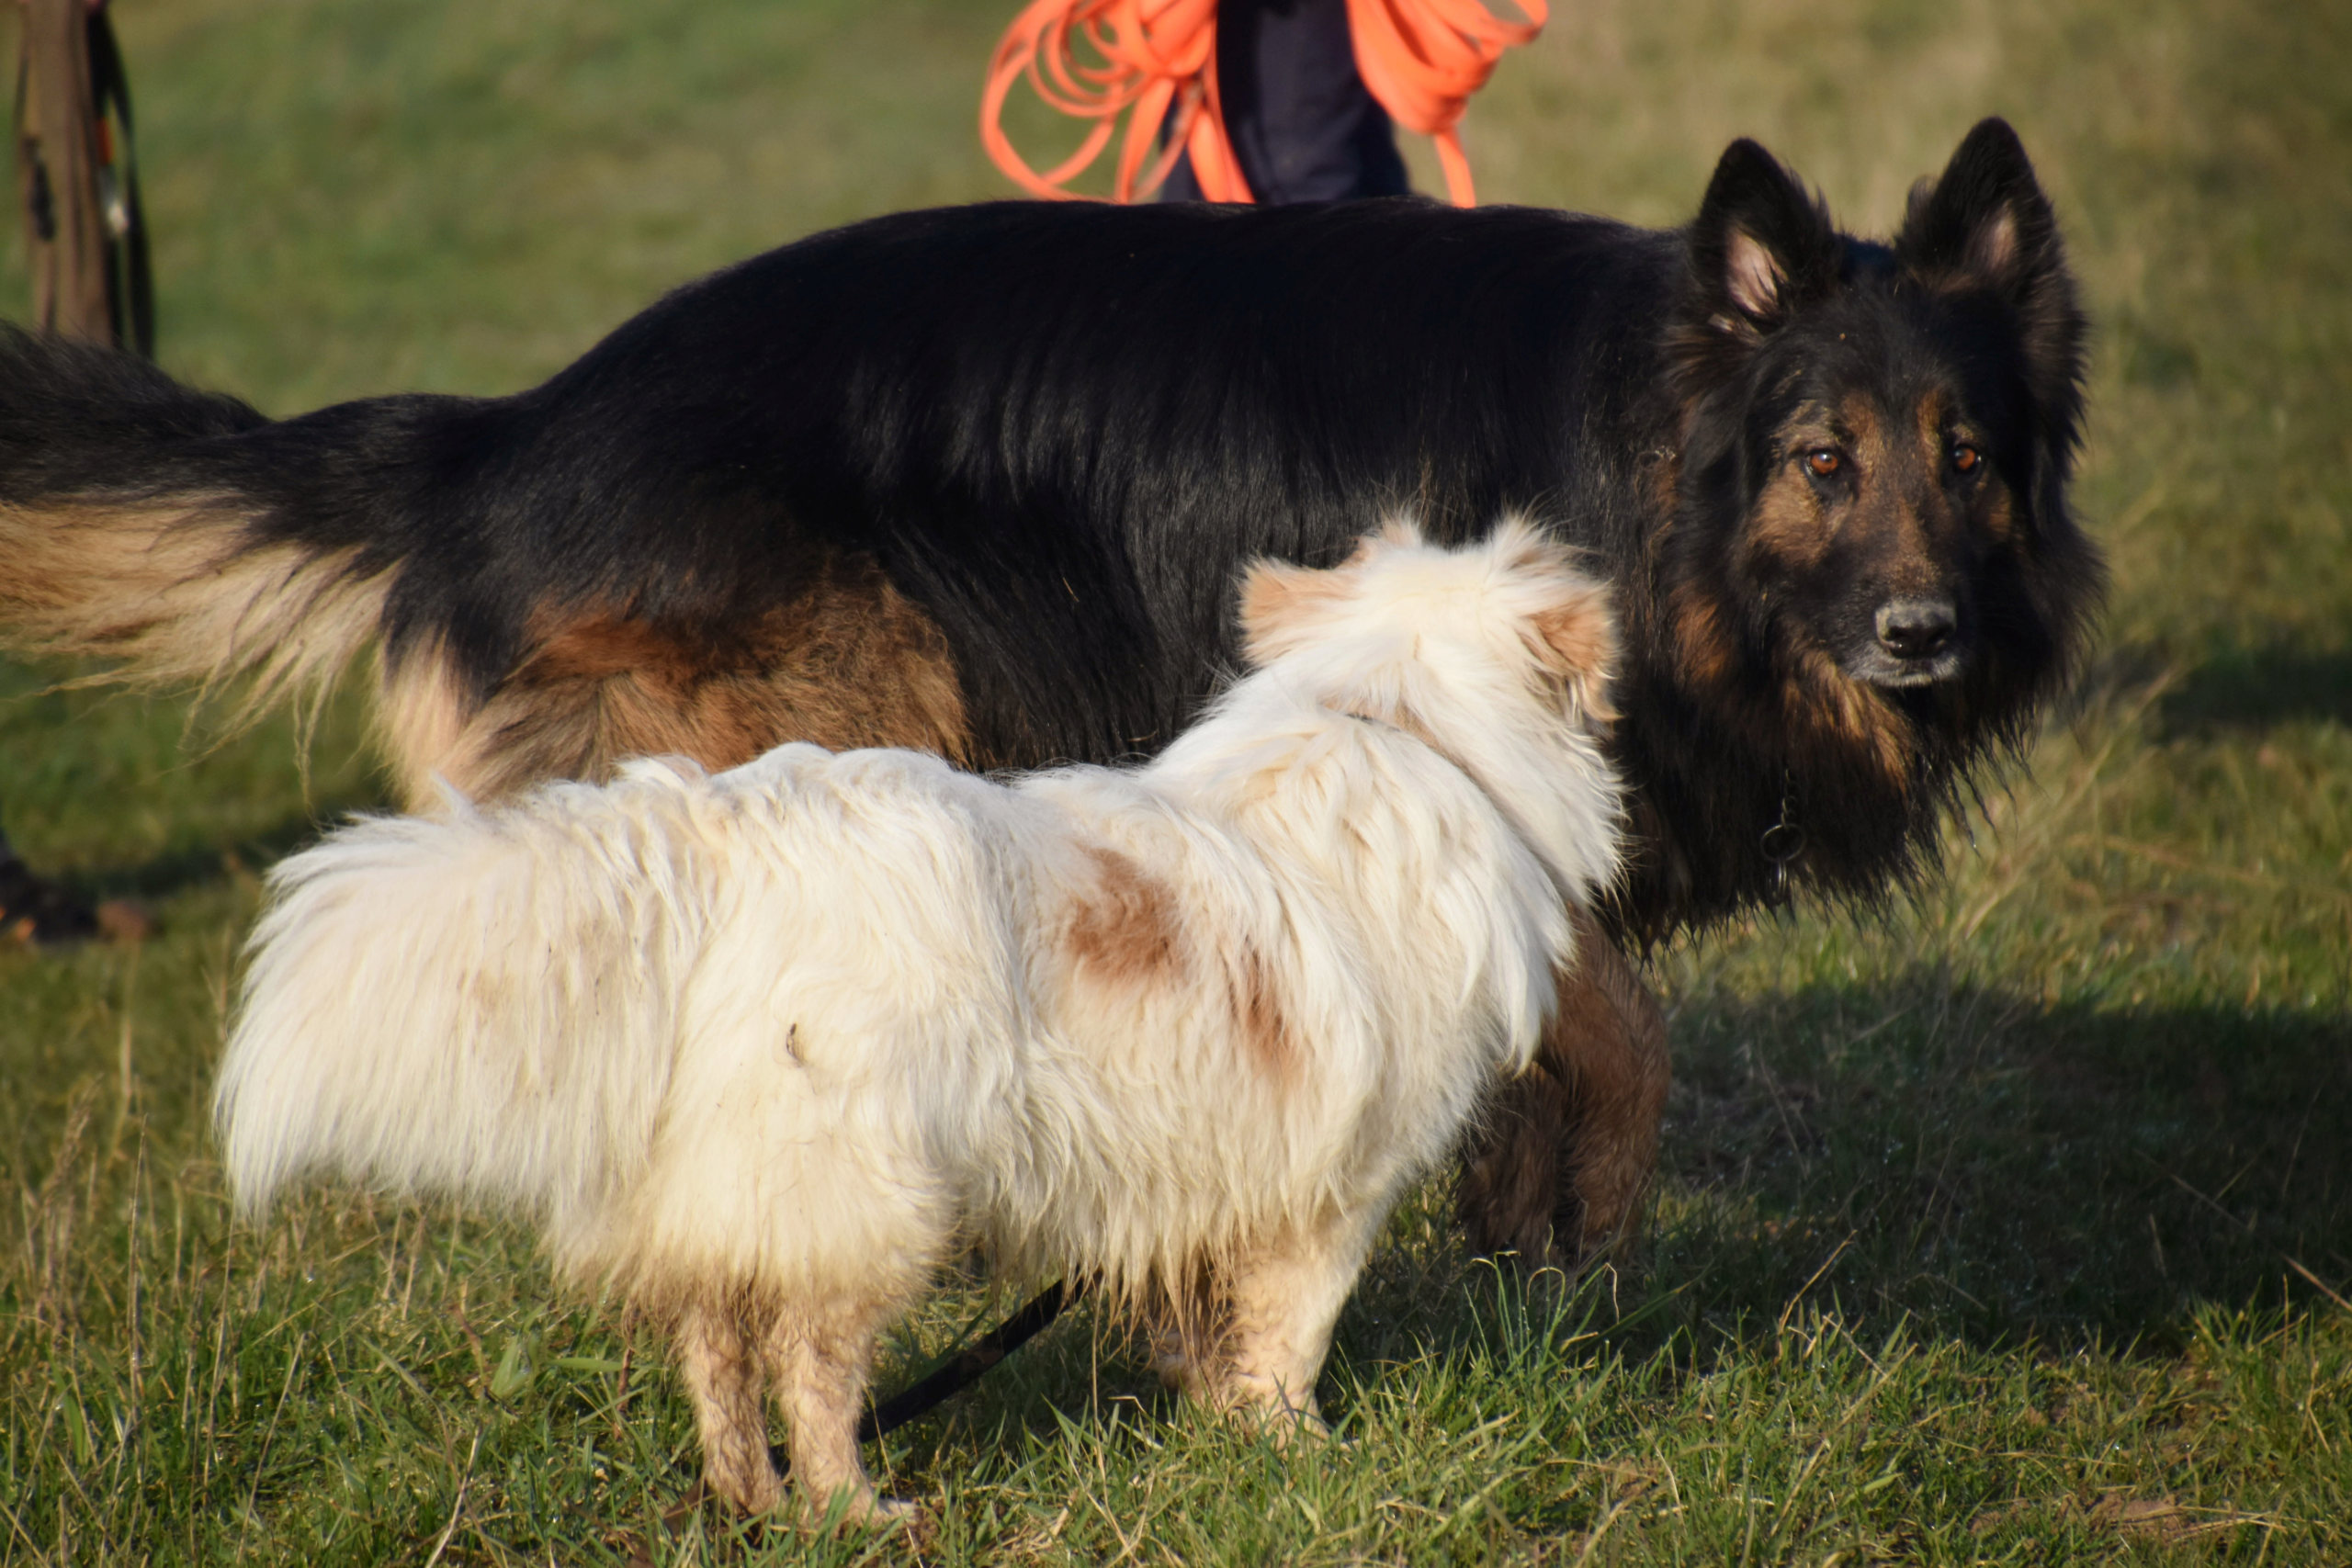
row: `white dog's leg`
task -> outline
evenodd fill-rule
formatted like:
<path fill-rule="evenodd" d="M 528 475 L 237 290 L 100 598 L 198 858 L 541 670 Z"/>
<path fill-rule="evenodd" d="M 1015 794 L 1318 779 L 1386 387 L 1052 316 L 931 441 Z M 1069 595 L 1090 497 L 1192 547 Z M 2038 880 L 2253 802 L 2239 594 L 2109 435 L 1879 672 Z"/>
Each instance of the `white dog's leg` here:
<path fill-rule="evenodd" d="M 770 1458 L 758 1361 L 737 1317 L 723 1307 L 698 1303 L 684 1310 L 676 1333 L 679 1359 L 695 1413 L 704 1454 L 706 1480 L 710 1490 L 749 1512 L 765 1513 L 780 1501 L 782 1484 Z"/>
<path fill-rule="evenodd" d="M 792 1478 L 810 1519 L 822 1519 L 839 1495 L 849 1495 L 844 1518 L 853 1523 L 876 1522 L 910 1513 L 910 1505 L 878 1499 L 862 1463 L 855 1432 L 867 1391 L 876 1337 L 890 1305 L 884 1300 L 797 1303 L 776 1322 L 763 1348 L 777 1395 L 788 1420 Z"/>
<path fill-rule="evenodd" d="M 1374 1217 L 1346 1216 L 1318 1226 L 1296 1230 L 1235 1260 L 1228 1278 L 1230 1310 L 1216 1402 L 1227 1408 L 1281 1419 L 1280 1432 L 1325 1430 L 1314 1393 L 1336 1321 L 1359 1273 L 1372 1238 Z"/>
<path fill-rule="evenodd" d="M 1216 1335 L 1218 1323 L 1210 1278 L 1204 1269 L 1182 1298 L 1162 1287 L 1147 1298 L 1140 1315 L 1148 1344 L 1152 1367 L 1163 1388 L 1193 1401 L 1215 1403 L 1216 1392 L 1204 1373 L 1217 1365 L 1220 1349 Z"/>
<path fill-rule="evenodd" d="M 1187 1347 L 1183 1336 L 1173 1324 L 1155 1321 L 1148 1331 L 1152 1368 L 1162 1387 L 1193 1399 L 1208 1399 L 1211 1393 L 1203 1385 L 1198 1372 L 1199 1359 Z"/>

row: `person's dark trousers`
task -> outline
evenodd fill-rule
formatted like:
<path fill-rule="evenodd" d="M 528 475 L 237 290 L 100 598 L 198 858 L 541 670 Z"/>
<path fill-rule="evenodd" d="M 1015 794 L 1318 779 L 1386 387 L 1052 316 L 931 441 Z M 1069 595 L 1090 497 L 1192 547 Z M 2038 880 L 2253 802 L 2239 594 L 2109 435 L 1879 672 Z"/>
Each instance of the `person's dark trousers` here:
<path fill-rule="evenodd" d="M 1405 195 L 1409 187 L 1390 120 L 1357 73 L 1344 0 L 1218 0 L 1217 68 L 1227 133 L 1251 192 L 1261 204 Z M 1162 199 L 1196 200 L 1202 196 L 1188 158 L 1180 158 L 1162 188 Z"/>

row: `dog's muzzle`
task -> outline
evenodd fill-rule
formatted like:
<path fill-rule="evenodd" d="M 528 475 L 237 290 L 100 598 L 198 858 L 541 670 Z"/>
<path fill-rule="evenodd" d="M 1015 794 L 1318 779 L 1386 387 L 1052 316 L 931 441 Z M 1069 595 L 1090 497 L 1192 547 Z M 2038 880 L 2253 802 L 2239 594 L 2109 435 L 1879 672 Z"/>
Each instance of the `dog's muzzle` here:
<path fill-rule="evenodd" d="M 1851 674 L 1881 686 L 1904 687 L 1928 684 L 1956 677 L 1965 660 L 1957 607 L 1946 597 L 1909 597 L 1889 600 L 1879 606 L 1873 616 L 1871 640 L 1849 665 Z"/>

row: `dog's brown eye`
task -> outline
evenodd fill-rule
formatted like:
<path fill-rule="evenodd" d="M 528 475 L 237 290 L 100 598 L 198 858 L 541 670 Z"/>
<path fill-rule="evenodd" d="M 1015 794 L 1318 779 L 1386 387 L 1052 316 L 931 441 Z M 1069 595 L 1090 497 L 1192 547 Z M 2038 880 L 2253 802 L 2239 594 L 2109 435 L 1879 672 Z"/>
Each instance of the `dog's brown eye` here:
<path fill-rule="evenodd" d="M 1835 475 L 1840 468 L 1842 462 L 1841 457 L 1835 449 L 1824 447 L 1811 450 L 1804 456 L 1804 463 L 1810 472 L 1816 477 L 1825 479 Z"/>
<path fill-rule="evenodd" d="M 1951 457 L 1954 469 L 1962 474 L 1973 473 L 1982 462 L 1982 452 L 1971 444 L 1958 443 L 1952 446 Z"/>

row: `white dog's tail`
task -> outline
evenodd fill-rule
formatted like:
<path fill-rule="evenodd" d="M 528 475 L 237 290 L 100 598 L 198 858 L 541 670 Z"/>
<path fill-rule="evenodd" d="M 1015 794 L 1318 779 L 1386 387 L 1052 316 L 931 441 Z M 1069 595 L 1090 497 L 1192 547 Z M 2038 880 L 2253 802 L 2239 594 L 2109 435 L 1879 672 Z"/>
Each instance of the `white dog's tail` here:
<path fill-rule="evenodd" d="M 676 774 L 662 764 L 639 764 L 621 788 L 637 799 L 630 812 L 587 785 L 555 785 L 492 816 L 460 806 L 451 819 L 364 819 L 283 863 L 270 877 L 274 901 L 260 923 L 215 1103 L 231 1181 L 242 1211 L 261 1213 L 287 1183 L 313 1171 L 393 1191 L 440 1191 L 520 1209 L 571 1229 L 645 1161 L 673 1061 L 683 957 L 697 945 L 708 896 L 678 817 L 690 808 Z"/>

